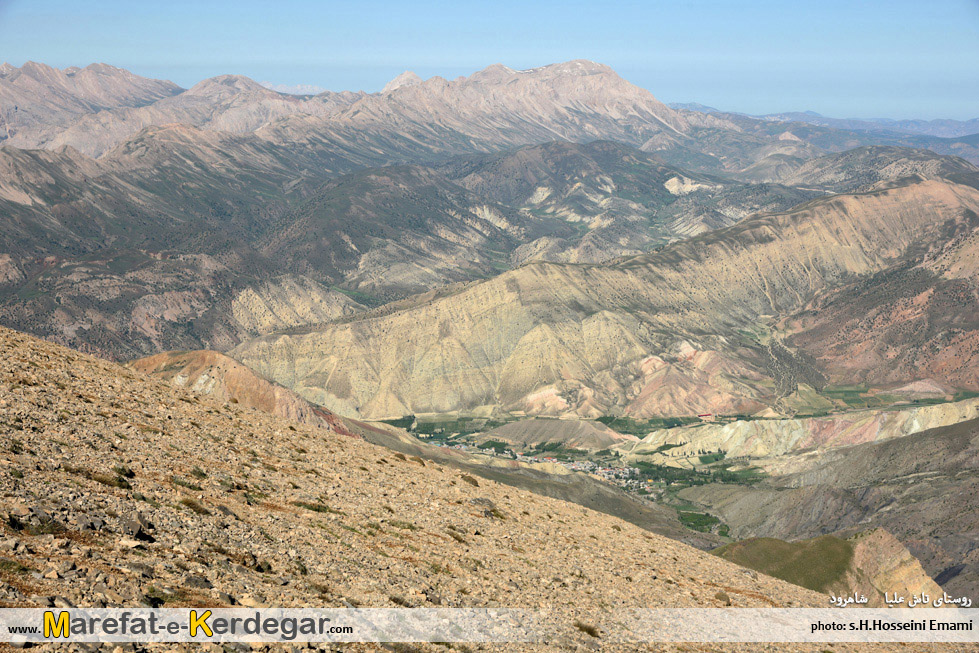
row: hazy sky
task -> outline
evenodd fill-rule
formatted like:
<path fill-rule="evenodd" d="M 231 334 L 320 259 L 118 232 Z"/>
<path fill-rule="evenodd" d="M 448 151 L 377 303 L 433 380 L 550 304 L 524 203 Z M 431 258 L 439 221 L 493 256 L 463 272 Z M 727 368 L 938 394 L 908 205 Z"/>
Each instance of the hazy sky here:
<path fill-rule="evenodd" d="M 338 2 L 302 0 L 224 1 L 0 0 L 0 58 L 18 66 L 31 59 L 62 67 L 102 61 L 188 86 L 208 76 L 230 72 L 283 84 L 312 84 L 335 90 L 379 90 L 386 81 L 407 68 L 426 76 L 457 77 L 499 61 L 517 69 L 580 58 L 602 61 L 664 101 L 694 101 L 724 109 L 755 113 L 810 109 L 833 117 L 979 118 L 979 0 L 790 0 L 550 1 L 408 1 L 362 0 Z"/>

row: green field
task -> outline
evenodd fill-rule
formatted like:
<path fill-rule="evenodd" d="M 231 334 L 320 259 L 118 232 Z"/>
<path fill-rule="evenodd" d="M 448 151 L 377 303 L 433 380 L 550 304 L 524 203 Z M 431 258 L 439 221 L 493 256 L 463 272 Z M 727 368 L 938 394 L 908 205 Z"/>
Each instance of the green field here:
<path fill-rule="evenodd" d="M 737 564 L 815 591 L 824 592 L 843 577 L 849 567 L 853 557 L 853 547 L 848 541 L 827 535 L 799 542 L 788 542 L 772 538 L 754 538 L 730 544 L 714 550 L 713 554 Z"/>
<path fill-rule="evenodd" d="M 597 421 L 620 433 L 635 435 L 639 437 L 645 436 L 652 431 L 673 428 L 686 425 L 700 423 L 700 419 L 696 417 L 670 417 L 654 418 L 643 420 L 636 420 L 626 417 L 601 416 Z"/>

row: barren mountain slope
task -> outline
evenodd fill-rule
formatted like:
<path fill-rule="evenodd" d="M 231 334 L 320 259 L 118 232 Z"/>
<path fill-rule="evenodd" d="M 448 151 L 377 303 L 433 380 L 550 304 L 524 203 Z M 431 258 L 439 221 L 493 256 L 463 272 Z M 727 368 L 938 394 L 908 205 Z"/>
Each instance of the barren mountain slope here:
<path fill-rule="evenodd" d="M 464 189 L 430 169 L 417 165 L 373 169 L 348 175 L 322 185 L 311 197 L 270 226 L 258 245 L 263 254 L 286 269 L 322 280 L 343 281 L 347 287 L 377 297 L 398 298 L 454 282 L 489 276 L 505 265 L 508 254 L 523 238 L 529 220 L 519 217 L 515 211 Z M 573 235 L 574 228 L 557 226 L 561 235 Z"/>
<path fill-rule="evenodd" d="M 597 415 L 617 406 L 636 416 L 695 414 L 699 412 L 755 412 L 779 392 L 792 392 L 795 373 L 805 373 L 806 361 L 780 366 L 779 390 L 763 374 L 767 353 L 746 331 L 766 317 L 798 310 L 813 294 L 904 261 L 912 253 L 946 241 L 951 233 L 974 231 L 979 194 L 974 187 L 939 181 L 923 181 L 877 191 L 811 201 L 787 213 L 762 216 L 611 266 L 530 264 L 481 283 L 390 307 L 365 317 L 312 330 L 266 336 L 238 346 L 232 355 L 258 372 L 341 414 L 386 417 L 494 406 L 533 413 Z M 784 347 L 776 355 L 793 357 Z"/>
<path fill-rule="evenodd" d="M 647 533 L 621 520 L 396 454 L 354 438 L 282 420 L 240 406 L 212 403 L 112 364 L 0 328 L 4 356 L 0 364 L 0 418 L 9 434 L 4 446 L 0 488 L 5 495 L 2 556 L 9 561 L 0 588 L 5 605 L 45 604 L 50 596 L 79 605 L 240 605 L 491 606 L 552 608 L 561 634 L 553 644 L 590 637 L 574 628 L 574 618 L 601 625 L 601 613 L 613 606 L 706 606 L 825 605 L 825 597 L 745 570 L 676 542 Z"/>
<path fill-rule="evenodd" d="M 215 402 L 228 402 L 257 410 L 298 423 L 327 428 L 350 436 L 341 419 L 328 411 L 310 404 L 291 391 L 261 378 L 242 364 L 218 352 L 204 351 L 167 352 L 129 362 L 127 367 L 161 380 L 176 388 L 186 388 L 194 394 L 211 397 Z"/>
<path fill-rule="evenodd" d="M 788 185 L 820 188 L 837 192 L 846 192 L 878 183 L 914 176 L 925 178 L 950 178 L 957 174 L 969 174 L 979 170 L 975 165 L 957 157 L 937 156 L 933 151 L 889 146 L 864 146 L 841 153 L 810 159 L 788 175 L 775 178 L 779 182 Z"/>
<path fill-rule="evenodd" d="M 750 185 L 686 171 L 664 164 L 649 154 L 621 143 L 597 141 L 587 144 L 552 142 L 497 154 L 457 157 L 438 167 L 442 172 L 459 184 L 495 200 L 519 208 L 529 215 L 574 223 L 589 231 L 582 240 L 556 244 L 552 238 L 543 238 L 520 247 L 515 257 L 519 261 L 535 258 L 568 262 L 597 263 L 627 254 L 638 254 L 657 244 L 732 224 L 753 213 L 783 210 L 823 194 L 770 184 Z"/>

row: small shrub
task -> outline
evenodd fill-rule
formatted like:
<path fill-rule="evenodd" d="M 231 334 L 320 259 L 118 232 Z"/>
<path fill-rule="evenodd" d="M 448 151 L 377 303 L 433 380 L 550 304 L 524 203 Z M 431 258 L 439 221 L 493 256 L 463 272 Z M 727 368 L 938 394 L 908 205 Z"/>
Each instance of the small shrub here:
<path fill-rule="evenodd" d="M 30 568 L 14 560 L 6 559 L 0 559 L 0 573 L 14 573 L 21 574 L 31 572 Z"/>
<path fill-rule="evenodd" d="M 194 512 L 200 515 L 210 515 L 211 513 L 208 509 L 199 502 L 192 498 L 187 497 L 180 499 L 180 503 Z"/>
<path fill-rule="evenodd" d="M 430 569 L 433 573 L 446 574 L 450 574 L 451 572 L 449 568 L 440 564 L 441 563 L 434 562 L 429 565 Z"/>
<path fill-rule="evenodd" d="M 135 472 L 131 469 L 126 466 L 123 465 L 119 466 L 113 467 L 113 471 L 119 476 L 126 479 L 130 479 L 135 477 Z"/>
<path fill-rule="evenodd" d="M 410 522 L 398 520 L 390 520 L 388 523 L 392 526 L 402 529 L 411 531 L 418 530 L 417 526 Z"/>
<path fill-rule="evenodd" d="M 143 501 L 149 504 L 154 507 L 159 507 L 161 504 L 157 501 L 138 492 L 133 494 L 133 498 L 139 501 Z"/>
<path fill-rule="evenodd" d="M 600 636 L 599 629 L 593 625 L 585 623 L 579 620 L 575 620 L 574 625 L 577 629 L 595 638 L 599 638 Z"/>
<path fill-rule="evenodd" d="M 337 510 L 318 502 L 311 502 L 299 500 L 290 502 L 291 504 L 314 512 L 323 513 L 342 515 L 346 515 L 343 511 Z"/>
<path fill-rule="evenodd" d="M 172 603 L 181 600 L 182 596 L 178 593 L 170 593 L 150 585 L 143 599 L 153 607 L 160 607 L 168 603 Z"/>
<path fill-rule="evenodd" d="M 26 526 L 25 531 L 29 534 L 33 536 L 51 534 L 57 534 L 64 533 L 66 530 L 65 526 L 58 521 L 53 519 L 50 519 L 35 526 L 32 524 Z"/>
<path fill-rule="evenodd" d="M 171 476 L 171 482 L 175 485 L 189 489 L 195 491 L 201 491 L 204 489 L 202 487 L 196 484 L 176 476 Z"/>
<path fill-rule="evenodd" d="M 91 480 L 95 481 L 104 485 L 124 489 L 130 489 L 133 487 L 126 479 L 119 475 L 100 473 L 95 473 L 90 476 Z"/>

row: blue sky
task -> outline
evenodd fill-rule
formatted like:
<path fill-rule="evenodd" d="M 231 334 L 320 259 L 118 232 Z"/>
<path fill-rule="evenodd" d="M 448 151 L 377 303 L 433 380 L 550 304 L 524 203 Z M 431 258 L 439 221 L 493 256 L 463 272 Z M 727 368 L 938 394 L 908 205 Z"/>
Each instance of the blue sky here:
<path fill-rule="evenodd" d="M 303 0 L 225 1 L 0 0 L 0 59 L 18 65 L 31 59 L 62 67 L 101 61 L 188 86 L 208 76 L 230 72 L 283 84 L 312 84 L 331 89 L 375 90 L 404 69 L 452 78 L 498 62 L 520 69 L 582 57 L 609 64 L 629 80 L 648 89 L 663 101 L 694 101 L 725 109 L 756 113 L 811 109 L 834 117 L 979 118 L 979 0 L 883 1 L 794 0 L 770 1 L 673 0 L 582 2 L 578 0 L 452 2 L 366 0 L 333 2 Z"/>

